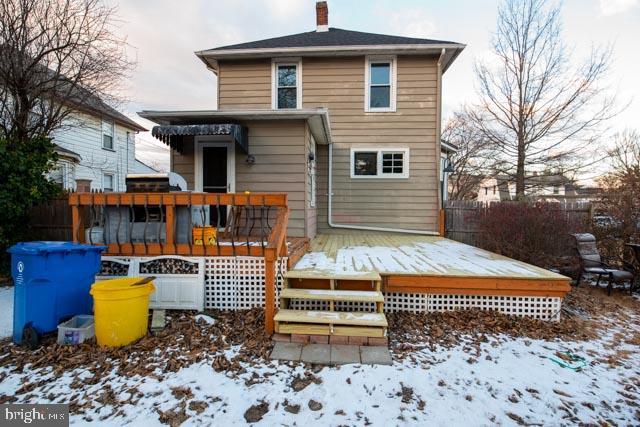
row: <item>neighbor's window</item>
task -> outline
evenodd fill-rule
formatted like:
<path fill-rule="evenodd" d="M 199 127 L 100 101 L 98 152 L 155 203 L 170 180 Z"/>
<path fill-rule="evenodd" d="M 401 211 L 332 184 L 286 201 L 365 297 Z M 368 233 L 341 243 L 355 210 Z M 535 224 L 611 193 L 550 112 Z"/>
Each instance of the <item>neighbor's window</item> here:
<path fill-rule="evenodd" d="M 103 133 L 102 147 L 106 149 L 113 150 L 114 148 L 114 122 L 103 121 L 102 124 L 102 135 Z"/>
<path fill-rule="evenodd" d="M 114 175 L 112 174 L 104 174 L 103 177 L 103 190 L 106 192 L 110 192 L 114 191 Z"/>
<path fill-rule="evenodd" d="M 409 168 L 408 164 L 409 156 L 409 148 L 403 148 L 399 149 L 351 149 L 351 178 L 364 178 L 369 177 L 376 178 L 408 178 L 409 174 Z"/>
<path fill-rule="evenodd" d="M 274 63 L 274 108 L 279 109 L 291 109 L 300 108 L 301 103 L 299 99 L 301 95 L 299 77 L 299 64 L 293 63 Z"/>
<path fill-rule="evenodd" d="M 395 59 L 367 59 L 366 80 L 365 111 L 395 111 Z"/>

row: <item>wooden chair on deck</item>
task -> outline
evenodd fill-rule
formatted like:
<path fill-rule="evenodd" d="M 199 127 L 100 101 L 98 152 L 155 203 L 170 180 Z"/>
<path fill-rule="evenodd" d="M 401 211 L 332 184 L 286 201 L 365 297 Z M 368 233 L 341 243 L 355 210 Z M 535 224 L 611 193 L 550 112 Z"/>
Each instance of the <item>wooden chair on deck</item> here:
<path fill-rule="evenodd" d="M 597 285 L 598 287 L 603 276 L 608 279 L 607 292 L 610 296 L 614 283 L 620 284 L 625 282 L 629 282 L 630 293 L 633 293 L 635 282 L 635 275 L 633 266 L 625 261 L 623 269 L 615 268 L 604 262 L 602 260 L 596 245 L 596 239 L 592 234 L 588 233 L 572 234 L 576 241 L 576 249 L 580 262 L 580 271 L 578 275 L 577 285 L 579 285 L 583 274 L 586 273 L 597 275 Z"/>

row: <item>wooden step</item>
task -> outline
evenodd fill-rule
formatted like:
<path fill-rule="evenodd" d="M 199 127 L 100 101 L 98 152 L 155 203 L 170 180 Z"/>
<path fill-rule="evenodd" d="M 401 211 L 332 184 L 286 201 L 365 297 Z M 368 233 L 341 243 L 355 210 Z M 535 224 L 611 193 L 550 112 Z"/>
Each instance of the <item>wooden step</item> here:
<path fill-rule="evenodd" d="M 381 281 L 381 277 L 379 273 L 374 271 L 334 273 L 321 270 L 289 270 L 284 275 L 285 278 L 296 279 L 330 279 L 346 281 L 346 280 L 367 281 Z"/>
<path fill-rule="evenodd" d="M 322 335 L 352 336 L 355 337 L 384 337 L 386 332 L 384 327 L 356 326 L 333 326 L 320 324 L 290 323 L 281 323 L 276 325 L 275 332 L 282 334 Z"/>
<path fill-rule="evenodd" d="M 372 291 L 331 290 L 325 289 L 308 289 L 286 288 L 280 292 L 280 298 L 316 300 L 329 301 L 341 301 L 364 302 L 384 302 L 384 298 L 382 292 Z"/>
<path fill-rule="evenodd" d="M 364 326 L 385 327 L 389 326 L 385 315 L 381 313 L 355 312 L 316 311 L 308 310 L 302 310 L 280 309 L 273 319 L 277 322 L 288 322 L 303 323 L 326 324 Z"/>

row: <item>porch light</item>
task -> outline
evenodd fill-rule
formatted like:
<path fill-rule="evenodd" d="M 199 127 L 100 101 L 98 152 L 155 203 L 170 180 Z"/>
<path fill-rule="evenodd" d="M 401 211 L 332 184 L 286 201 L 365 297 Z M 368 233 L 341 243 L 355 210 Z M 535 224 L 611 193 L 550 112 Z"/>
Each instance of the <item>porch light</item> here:
<path fill-rule="evenodd" d="M 250 154 L 246 156 L 246 163 L 249 165 L 253 165 L 255 162 L 255 156 L 254 156 Z"/>
<path fill-rule="evenodd" d="M 450 160 L 447 159 L 446 161 L 446 165 L 443 171 L 443 172 L 448 173 L 454 173 L 455 171 L 453 166 Z"/>

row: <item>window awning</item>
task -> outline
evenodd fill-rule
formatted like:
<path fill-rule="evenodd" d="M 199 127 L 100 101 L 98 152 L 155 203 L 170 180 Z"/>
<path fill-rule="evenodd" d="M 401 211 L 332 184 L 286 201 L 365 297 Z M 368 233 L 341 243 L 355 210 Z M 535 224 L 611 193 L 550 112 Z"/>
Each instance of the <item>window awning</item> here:
<path fill-rule="evenodd" d="M 214 135 L 230 135 L 245 153 L 248 153 L 248 133 L 246 127 L 236 124 L 192 124 L 188 125 L 166 125 L 154 126 L 152 129 L 152 135 L 178 152 L 182 152 L 182 141 L 185 136 Z"/>

